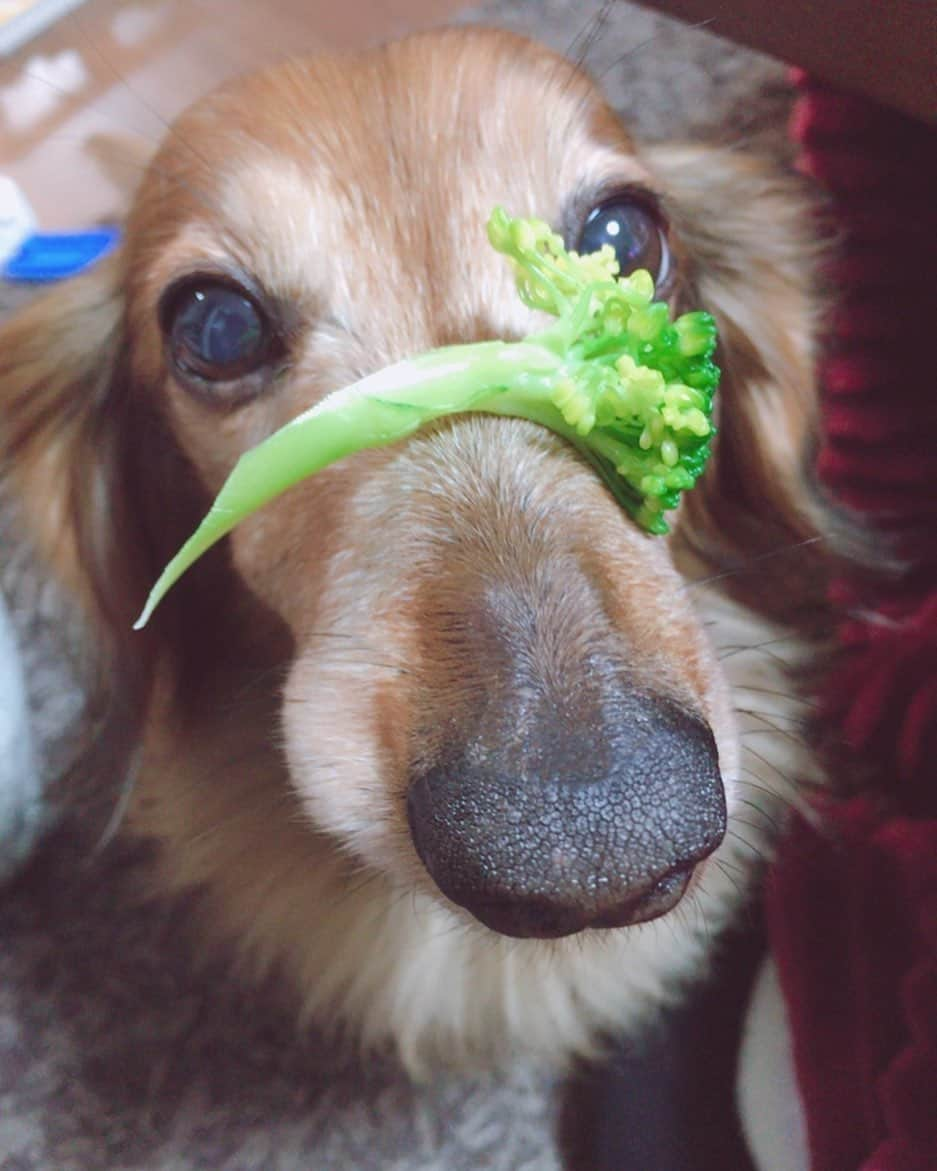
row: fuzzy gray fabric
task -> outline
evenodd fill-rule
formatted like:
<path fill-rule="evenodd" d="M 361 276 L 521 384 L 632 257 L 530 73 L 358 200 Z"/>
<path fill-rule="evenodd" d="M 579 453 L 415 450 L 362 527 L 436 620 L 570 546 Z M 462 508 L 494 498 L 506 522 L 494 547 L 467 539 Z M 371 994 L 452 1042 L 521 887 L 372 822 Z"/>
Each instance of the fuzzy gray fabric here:
<path fill-rule="evenodd" d="M 587 67 L 638 139 L 649 141 L 683 138 L 736 144 L 773 156 L 787 157 L 789 149 L 785 128 L 792 98 L 783 66 L 765 57 L 729 44 L 704 28 L 688 26 L 624 0 L 497 0 L 466 12 L 462 22 L 487 24 L 529 35 Z"/>
<path fill-rule="evenodd" d="M 557 1136 L 557 1089 L 525 1068 L 472 1081 L 445 1080 L 413 1087 L 393 1069 L 346 1062 L 314 1038 L 298 1040 L 277 1006 L 275 990 L 238 990 L 219 972 L 195 974 L 185 940 L 185 908 L 142 906 L 133 897 L 134 858 L 119 844 L 95 853 L 70 832 L 57 834 L 16 884 L 0 894 L 0 1171 L 330 1171 L 334 1169 L 421 1171 L 552 1171 L 563 1166 Z M 779 66 L 628 4 L 612 4 L 601 27 L 593 23 L 602 6 L 593 0 L 493 3 L 465 17 L 530 33 L 577 58 L 580 54 L 642 137 L 688 135 L 752 141 L 781 152 L 788 97 Z M 50 784 L 60 774 L 81 730 L 82 700 L 66 655 L 54 594 L 42 586 L 11 536 L 9 515 L 0 524 L 0 563 L 23 645 L 43 775 Z M 81 810 L 65 808 L 65 826 L 80 828 Z"/>
<path fill-rule="evenodd" d="M 0 598 L 0 885 L 4 882 L 30 854 L 40 833 L 43 814 L 43 798 L 27 704 L 20 652 L 4 604 Z"/>

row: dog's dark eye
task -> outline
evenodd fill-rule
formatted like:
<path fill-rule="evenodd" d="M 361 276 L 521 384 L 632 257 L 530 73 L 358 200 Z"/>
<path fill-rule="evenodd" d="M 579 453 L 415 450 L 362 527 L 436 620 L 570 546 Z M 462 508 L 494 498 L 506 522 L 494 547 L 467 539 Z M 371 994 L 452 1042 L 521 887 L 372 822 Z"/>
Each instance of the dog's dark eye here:
<path fill-rule="evenodd" d="M 606 244 L 612 247 L 618 260 L 622 276 L 640 269 L 647 269 L 653 277 L 659 293 L 666 284 L 671 271 L 671 258 L 665 230 L 660 218 L 654 209 L 636 196 L 622 195 L 605 201 L 590 212 L 585 221 L 576 244 L 576 249 L 581 255 L 596 251 Z"/>
<path fill-rule="evenodd" d="M 270 356 L 272 332 L 263 312 L 242 290 L 225 284 L 206 281 L 185 286 L 173 296 L 166 320 L 167 337 L 171 359 L 178 373 L 210 382 L 229 382 L 257 370 Z"/>

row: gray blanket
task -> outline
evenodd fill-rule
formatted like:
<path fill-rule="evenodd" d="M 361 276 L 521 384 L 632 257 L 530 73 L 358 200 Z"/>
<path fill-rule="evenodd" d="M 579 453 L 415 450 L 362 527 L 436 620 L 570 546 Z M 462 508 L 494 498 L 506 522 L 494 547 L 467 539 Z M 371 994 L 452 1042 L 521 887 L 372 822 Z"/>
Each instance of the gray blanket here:
<path fill-rule="evenodd" d="M 413 1087 L 392 1067 L 356 1064 L 311 1037 L 298 1039 L 277 1002 L 276 989 L 239 991 L 220 970 L 196 972 L 185 941 L 185 907 L 141 904 L 134 894 L 134 857 L 120 844 L 92 853 L 80 834 L 81 811 L 66 808 L 63 828 L 13 886 L 0 893 L 0 1171 L 329 1171 L 333 1169 L 547 1171 L 564 1166 L 558 1138 L 558 1089 L 537 1072 L 517 1067 L 511 1074 Z M 613 4 L 597 37 L 591 21 L 601 6 L 592 0 L 495 3 L 464 17 L 526 31 L 585 61 L 639 132 L 650 139 L 685 134 L 756 143 L 760 150 L 782 151 L 789 96 L 779 67 L 722 43 L 706 31 L 686 29 L 626 3 Z M 42 587 L 18 547 L 7 520 L 0 519 L 0 566 L 21 639 L 43 776 L 53 782 L 81 730 L 81 699 L 61 636 L 54 594 Z M 13 292 L 0 290 L 0 312 L 9 311 Z"/>

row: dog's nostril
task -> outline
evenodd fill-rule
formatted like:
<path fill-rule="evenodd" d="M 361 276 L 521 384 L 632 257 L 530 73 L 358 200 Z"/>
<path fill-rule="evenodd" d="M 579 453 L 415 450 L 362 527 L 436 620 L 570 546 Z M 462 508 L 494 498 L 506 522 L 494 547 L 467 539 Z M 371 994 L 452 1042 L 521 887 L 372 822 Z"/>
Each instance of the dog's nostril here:
<path fill-rule="evenodd" d="M 597 917 L 589 926 L 607 928 L 634 925 L 657 918 L 671 910 L 682 898 L 689 884 L 693 871 L 693 864 L 678 867 L 654 883 L 646 893 L 624 904 Z"/>
<path fill-rule="evenodd" d="M 717 848 L 725 832 L 726 811 L 715 743 L 708 726 L 670 701 L 631 693 L 618 696 L 609 714 L 617 717 L 611 727 L 564 728 L 554 719 L 544 737 L 508 735 L 494 743 L 472 744 L 413 781 L 407 798 L 412 837 L 422 861 L 442 892 L 492 929 L 512 936 L 556 937 L 592 927 L 620 927 L 650 920 L 671 910 L 685 893 L 695 865 Z M 596 737 L 605 751 L 595 750 Z"/>

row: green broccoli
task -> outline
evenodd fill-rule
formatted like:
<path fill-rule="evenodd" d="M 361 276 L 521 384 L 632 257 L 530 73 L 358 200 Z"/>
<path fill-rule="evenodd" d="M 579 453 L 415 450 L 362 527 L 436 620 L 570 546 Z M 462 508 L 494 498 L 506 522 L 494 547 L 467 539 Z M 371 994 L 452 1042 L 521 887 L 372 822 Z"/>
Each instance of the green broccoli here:
<path fill-rule="evenodd" d="M 399 442 L 433 419 L 464 412 L 481 412 L 529 419 L 563 436 L 595 467 L 623 508 L 650 533 L 667 533 L 666 511 L 676 506 L 681 492 L 691 488 L 706 465 L 713 433 L 712 402 L 720 373 L 712 360 L 717 336 L 712 318 L 704 312 L 687 313 L 671 323 L 667 304 L 653 301 L 654 283 L 647 270 L 619 278 L 617 261 L 609 245 L 585 257 L 565 249 L 561 239 L 541 220 L 512 218 L 497 207 L 488 221 L 488 241 L 513 262 L 519 295 L 529 307 L 554 315 L 556 322 L 519 342 L 489 341 L 441 348 L 392 365 L 328 396 L 242 456 L 198 529 L 166 567 L 149 596 L 136 628 L 144 625 L 163 596 L 194 561 L 243 519 L 293 485 L 353 452 Z"/>

